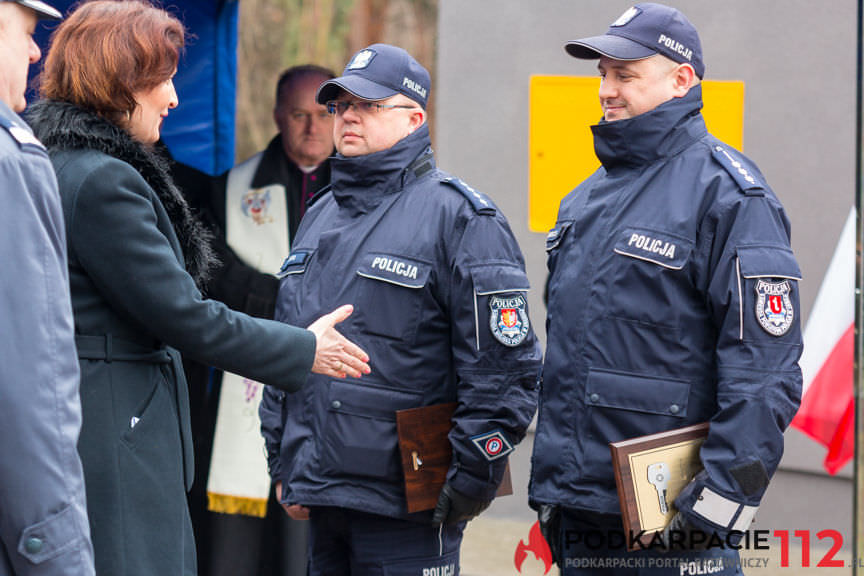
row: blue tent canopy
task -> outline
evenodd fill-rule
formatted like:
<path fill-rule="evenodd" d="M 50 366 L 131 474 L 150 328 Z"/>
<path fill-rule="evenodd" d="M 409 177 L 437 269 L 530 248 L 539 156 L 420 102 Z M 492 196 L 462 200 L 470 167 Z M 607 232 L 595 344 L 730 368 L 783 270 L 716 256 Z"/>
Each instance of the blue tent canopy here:
<path fill-rule="evenodd" d="M 175 159 L 212 175 L 218 174 L 230 169 L 234 161 L 237 24 L 238 8 L 237 0 L 175 0 L 163 6 L 183 22 L 189 33 L 185 55 L 180 61 L 175 82 L 180 104 L 167 118 L 163 127 L 162 136 Z M 45 54 L 48 47 L 50 34 L 58 24 L 49 22 L 40 25 L 35 39 Z M 66 14 L 80 0 L 48 0 L 51 4 Z M 32 75 L 40 69 L 38 64 L 30 69 Z"/>

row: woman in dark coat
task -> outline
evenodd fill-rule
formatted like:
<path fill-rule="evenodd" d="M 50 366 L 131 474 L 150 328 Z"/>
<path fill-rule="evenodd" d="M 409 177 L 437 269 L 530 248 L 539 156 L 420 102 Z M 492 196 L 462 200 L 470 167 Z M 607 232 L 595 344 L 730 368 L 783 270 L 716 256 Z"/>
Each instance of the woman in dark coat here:
<path fill-rule="evenodd" d="M 367 356 L 332 327 L 351 313 L 348 305 L 318 320 L 306 330 L 233 312 L 221 303 L 203 299 L 198 288 L 213 263 L 206 234 L 169 178 L 165 163 L 153 150 L 164 117 L 178 104 L 172 80 L 184 41 L 183 26 L 171 15 L 142 1 L 98 1 L 82 4 L 56 31 L 42 77 L 42 101 L 32 107 L 30 119 L 36 133 L 48 148 L 58 177 L 67 233 L 70 280 L 81 377 L 83 424 L 79 442 L 98 574 L 109 576 L 181 576 L 196 574 L 195 548 L 184 494 L 193 479 L 188 393 L 177 349 L 199 360 L 290 392 L 300 388 L 310 371 L 344 377 L 368 372 Z"/>

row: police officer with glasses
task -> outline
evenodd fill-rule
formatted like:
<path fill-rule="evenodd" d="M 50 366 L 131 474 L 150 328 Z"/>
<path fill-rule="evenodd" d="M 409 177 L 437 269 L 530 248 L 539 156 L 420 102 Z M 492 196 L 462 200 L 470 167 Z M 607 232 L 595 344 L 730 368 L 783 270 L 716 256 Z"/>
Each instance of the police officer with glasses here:
<path fill-rule="evenodd" d="M 340 77 L 321 84 L 316 98 L 334 115 L 335 154 L 330 185 L 307 210 L 283 270 L 275 317 L 293 323 L 314 315 L 335 299 L 355 304 L 355 314 L 341 326 L 347 336 L 370 352 L 372 373 L 363 379 L 311 377 L 305 388 L 293 398 L 268 389 L 262 402 L 261 416 L 273 481 L 288 513 L 295 518 L 310 518 L 310 575 L 457 574 L 463 527 L 491 503 L 502 477 L 508 455 L 522 438 L 535 410 L 537 376 L 542 356 L 527 313 L 527 282 L 522 255 L 505 218 L 488 197 L 435 167 L 425 109 L 430 89 L 429 73 L 403 49 L 378 43 L 356 53 Z M 452 402 L 457 403 L 449 436 L 454 453 L 435 511 L 408 514 L 397 442 L 395 411 Z"/>
<path fill-rule="evenodd" d="M 547 238 L 549 277 L 547 344 L 529 502 L 538 510 L 542 527 L 563 574 L 680 574 L 687 573 L 740 574 L 736 539 L 750 524 L 783 452 L 783 433 L 798 408 L 802 385 L 798 360 L 802 349 L 798 285 L 800 271 L 790 247 L 790 224 L 783 208 L 756 166 L 741 153 L 708 134 L 701 112 L 704 65 L 698 31 L 679 10 L 659 4 L 641 3 L 625 11 L 603 35 L 568 42 L 564 48 L 572 57 L 597 61 L 603 119 L 592 127 L 596 152 L 602 166 L 561 201 L 557 223 Z M 708 421 L 711 428 L 699 453 L 703 468 L 666 507 L 659 492 L 654 504 L 671 524 L 658 538 L 658 549 L 627 553 L 608 443 Z M 614 562 L 627 559 L 629 569 Z"/>
<path fill-rule="evenodd" d="M 18 115 L 24 110 L 28 68 L 42 57 L 32 37 L 39 19 L 60 20 L 61 12 L 38 0 L 0 0 L 0 188 L 4 204 L 0 214 L 0 258 L 5 270 L 0 276 L 0 485 L 0 574 L 19 576 L 86 576 L 95 574 L 81 462 L 76 448 L 81 426 L 79 378 L 66 259 L 66 238 L 56 179 L 45 148 Z"/>

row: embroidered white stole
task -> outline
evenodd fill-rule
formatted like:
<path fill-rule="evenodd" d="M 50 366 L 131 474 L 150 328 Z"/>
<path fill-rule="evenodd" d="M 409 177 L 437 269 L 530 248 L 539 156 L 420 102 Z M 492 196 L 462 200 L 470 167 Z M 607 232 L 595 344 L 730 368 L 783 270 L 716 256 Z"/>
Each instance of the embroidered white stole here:
<path fill-rule="evenodd" d="M 207 487 L 208 509 L 217 512 L 265 517 L 270 487 L 270 477 L 268 473 L 265 443 L 260 431 L 259 406 L 264 385 L 232 373 L 224 372 L 223 376 Z M 244 262 L 260 272 L 275 274 L 289 251 L 288 209 L 285 186 L 276 184 L 257 189 L 251 189 L 252 180 L 264 153 L 259 153 L 229 171 L 226 194 L 226 242 Z"/>

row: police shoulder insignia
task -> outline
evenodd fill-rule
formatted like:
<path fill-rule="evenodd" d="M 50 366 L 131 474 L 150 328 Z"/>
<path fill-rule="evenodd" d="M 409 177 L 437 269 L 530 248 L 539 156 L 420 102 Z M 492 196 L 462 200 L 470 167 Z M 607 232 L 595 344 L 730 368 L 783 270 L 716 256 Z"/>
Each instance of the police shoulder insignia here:
<path fill-rule="evenodd" d="M 712 148 L 712 154 L 715 160 L 723 166 L 736 182 L 746 195 L 759 196 L 764 196 L 765 184 L 759 180 L 758 176 L 749 172 L 744 164 L 737 156 L 738 153 L 723 146 L 715 144 Z"/>
<path fill-rule="evenodd" d="M 14 120 L 0 116 L 0 126 L 6 129 L 11 136 L 21 147 L 28 146 L 32 146 L 45 151 L 44 145 L 35 137 L 31 131 L 17 123 Z"/>
<path fill-rule="evenodd" d="M 755 314 L 760 325 L 765 331 L 774 336 L 781 336 L 787 333 L 792 325 L 794 318 L 794 311 L 791 301 L 790 295 L 792 287 L 789 280 L 776 281 L 760 280 L 755 285 L 756 296 Z"/>
<path fill-rule="evenodd" d="M 490 329 L 495 339 L 506 346 L 515 347 L 524 341 L 528 333 L 530 325 L 526 307 L 526 301 L 524 295 L 518 294 L 510 296 L 504 296 L 492 295 L 489 300 L 490 310 Z"/>
<path fill-rule="evenodd" d="M 444 183 L 449 185 L 457 190 L 470 202 L 476 213 L 487 215 L 495 215 L 497 210 L 495 206 L 487 196 L 475 190 L 462 180 L 458 178 L 448 176 L 440 180 Z"/>
<path fill-rule="evenodd" d="M 513 447 L 500 430 L 490 432 L 477 435 L 470 438 L 473 443 L 477 447 L 487 460 L 492 461 L 505 456 L 513 451 Z"/>

